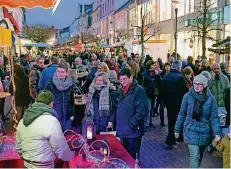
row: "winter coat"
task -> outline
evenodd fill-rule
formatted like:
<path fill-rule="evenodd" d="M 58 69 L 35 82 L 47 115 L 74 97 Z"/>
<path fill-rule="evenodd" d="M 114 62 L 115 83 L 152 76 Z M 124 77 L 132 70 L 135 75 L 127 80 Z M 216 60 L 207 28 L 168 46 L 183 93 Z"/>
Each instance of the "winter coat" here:
<path fill-rule="evenodd" d="M 117 96 L 115 91 L 110 90 L 110 116 L 108 116 L 100 117 L 99 108 L 99 103 L 100 93 L 96 91 L 93 96 L 93 105 L 94 113 L 93 118 L 96 124 L 96 128 L 98 134 L 99 133 L 103 131 L 106 131 L 106 128 L 108 125 L 109 120 L 110 122 L 114 123 L 114 117 L 116 113 L 117 109 Z"/>
<path fill-rule="evenodd" d="M 44 69 L 39 80 L 38 87 L 40 90 L 43 90 L 45 87 L 47 83 L 53 76 L 56 71 L 57 67 L 57 64 L 53 64 L 49 65 L 45 70 Z"/>
<path fill-rule="evenodd" d="M 142 81 L 141 84 L 145 90 L 145 91 L 147 95 L 149 99 L 150 97 L 150 99 L 154 97 L 155 93 L 155 89 L 157 89 L 157 77 L 156 79 L 157 75 L 156 77 L 155 72 L 152 73 L 154 73 L 152 76 L 148 70 L 145 70 L 145 71 L 141 73 L 142 77 Z"/>
<path fill-rule="evenodd" d="M 145 129 L 144 123 L 144 119 L 146 115 L 147 115 L 149 111 L 148 106 L 148 99 L 146 95 L 145 91 L 142 86 L 140 86 L 136 80 L 134 80 L 132 85 L 129 90 L 125 95 L 121 88 L 120 90 L 119 88 L 118 97 L 118 104 L 116 118 L 116 134 L 118 137 L 125 138 L 135 138 L 140 137 L 144 135 L 144 127 Z"/>
<path fill-rule="evenodd" d="M 218 151 L 223 152 L 223 168 L 230 168 L 230 139 L 227 134 L 224 138 L 223 137 L 221 142 L 218 142 L 214 141 L 213 144 L 216 148 Z"/>
<path fill-rule="evenodd" d="M 183 75 L 180 74 L 177 70 L 171 69 L 169 73 L 168 73 L 164 76 L 162 81 L 163 85 L 163 95 L 164 103 L 166 107 L 171 106 L 176 106 L 180 108 L 181 103 L 184 95 L 187 91 L 188 93 L 188 88 L 187 88 L 185 79 L 184 79 Z"/>
<path fill-rule="evenodd" d="M 31 66 L 30 69 L 29 78 L 29 82 L 30 96 L 34 99 L 36 98 L 39 92 L 39 90 L 38 85 L 41 74 L 43 69 L 38 67 L 37 65 L 33 65 L 35 66 Z"/>
<path fill-rule="evenodd" d="M 1 81 L 5 80 L 6 72 L 7 71 L 3 68 L 0 68 L 0 77 Z"/>
<path fill-rule="evenodd" d="M 29 71 L 30 65 L 24 58 L 21 58 L 20 61 L 20 63 L 23 67 L 26 75 L 29 75 Z"/>
<path fill-rule="evenodd" d="M 222 72 L 226 77 L 227 75 L 227 77 L 230 83 L 230 72 L 226 71 L 227 70 L 222 70 Z"/>
<path fill-rule="evenodd" d="M 74 95 L 74 88 L 73 86 L 64 91 L 59 91 L 51 79 L 47 84 L 45 88 L 45 89 L 50 91 L 53 93 L 54 97 L 54 108 L 58 115 L 58 119 L 60 122 L 63 129 L 63 130 L 71 127 L 70 122 L 71 124 L 70 117 L 71 117 L 75 115 Z"/>
<path fill-rule="evenodd" d="M 230 124 L 230 87 L 226 89 L 225 92 L 225 98 L 224 96 L 225 101 L 224 99 L 225 104 L 225 108 L 227 112 L 226 119 L 226 126 L 228 127 Z"/>
<path fill-rule="evenodd" d="M 42 166 L 44 168 L 54 168 L 54 162 L 57 157 L 65 161 L 70 161 L 74 156 L 74 152 L 71 152 L 69 147 L 64 136 L 59 122 L 57 118 L 49 113 L 45 112 L 35 119 L 30 125 L 26 127 L 23 123 L 23 119 L 19 122 L 17 130 L 16 139 L 16 149 L 19 154 L 24 160 L 24 165 L 28 168 L 38 168 Z"/>
<path fill-rule="evenodd" d="M 197 70 L 196 66 L 192 63 L 188 63 L 187 66 L 191 67 L 193 71 L 194 74 L 196 74 Z"/>
<path fill-rule="evenodd" d="M 210 89 L 212 93 L 216 99 L 218 107 L 225 107 L 224 98 L 224 94 L 225 88 L 226 90 L 229 86 L 229 81 L 227 77 L 221 73 L 220 72 L 219 78 L 220 76 L 220 80 L 216 80 L 214 77 L 212 81 L 211 80 L 211 85 Z"/>
<path fill-rule="evenodd" d="M 202 106 L 202 114 L 200 120 L 193 119 L 192 117 L 194 109 L 195 98 L 192 96 L 192 92 L 193 88 L 191 88 L 188 93 L 186 93 L 183 99 L 180 110 L 175 126 L 175 132 L 180 133 L 183 126 L 183 130 L 184 140 L 186 143 L 201 146 L 205 146 L 210 144 L 213 138 L 213 135 L 221 135 L 220 130 L 220 124 L 218 116 L 218 110 L 215 98 L 214 97 L 209 89 L 207 89 L 207 99 Z"/>
<path fill-rule="evenodd" d="M 28 76 L 23 73 L 21 74 L 17 74 L 14 76 L 15 90 L 15 105 L 18 106 L 27 106 L 29 105 L 31 101 L 29 88 L 29 80 Z M 13 94 L 13 85 L 11 81 L 10 88 L 10 92 L 12 96 Z"/>

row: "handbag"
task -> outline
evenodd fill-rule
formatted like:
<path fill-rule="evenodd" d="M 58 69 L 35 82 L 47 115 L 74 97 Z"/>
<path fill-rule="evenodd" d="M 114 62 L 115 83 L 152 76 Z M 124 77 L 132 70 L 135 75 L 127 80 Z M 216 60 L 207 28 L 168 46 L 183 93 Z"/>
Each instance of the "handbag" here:
<path fill-rule="evenodd" d="M 76 88 L 78 91 L 78 93 L 74 93 L 74 99 L 75 105 L 85 105 L 87 100 L 87 98 L 82 89 L 73 83 L 73 84 Z"/>

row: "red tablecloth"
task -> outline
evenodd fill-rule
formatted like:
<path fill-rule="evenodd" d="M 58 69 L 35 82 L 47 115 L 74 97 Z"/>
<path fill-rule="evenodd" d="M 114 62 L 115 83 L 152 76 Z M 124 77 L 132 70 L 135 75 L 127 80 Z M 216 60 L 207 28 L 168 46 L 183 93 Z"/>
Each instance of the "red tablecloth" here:
<path fill-rule="evenodd" d="M 0 153 L 0 168 L 23 168 L 23 161 L 20 157 L 15 149 L 15 138 L 13 137 L 8 137 L 10 138 L 8 142 L 6 141 L 5 147 L 2 153 Z M 135 164 L 135 162 L 133 158 L 130 155 L 124 148 L 120 143 L 115 136 L 111 135 L 97 135 L 96 138 L 98 140 L 102 140 L 106 139 L 109 144 L 111 152 L 111 153 L 114 157 L 122 159 L 125 163 L 126 161 L 127 166 L 131 168 L 134 168 Z M 72 168 L 76 168 L 76 162 L 75 158 L 69 162 L 69 164 L 60 160 L 56 160 L 55 163 L 55 167 L 58 168 L 68 168 L 68 167 Z"/>
<path fill-rule="evenodd" d="M 117 139 L 115 136 L 111 135 L 97 135 L 96 138 L 96 140 L 105 140 L 109 143 L 110 149 L 110 153 L 111 151 L 112 156 L 118 158 L 122 160 L 126 163 L 129 168 L 134 168 L 135 166 L 135 161 L 131 156 L 124 148 L 121 144 Z M 72 168 L 76 168 L 77 164 L 77 161 L 78 157 L 76 157 L 69 162 L 69 167 Z"/>

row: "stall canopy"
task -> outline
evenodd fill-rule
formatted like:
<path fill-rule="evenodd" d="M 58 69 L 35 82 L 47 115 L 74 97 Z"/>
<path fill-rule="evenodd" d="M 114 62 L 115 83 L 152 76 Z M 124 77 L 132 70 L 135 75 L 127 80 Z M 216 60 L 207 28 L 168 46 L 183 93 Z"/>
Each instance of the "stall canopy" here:
<path fill-rule="evenodd" d="M 32 8 L 38 6 L 39 6 L 43 8 L 49 8 L 53 7 L 53 6 L 56 1 L 57 0 L 0 0 L 0 6 L 7 6 L 12 8 L 23 7 L 28 8 Z"/>
<path fill-rule="evenodd" d="M 12 32 L 10 30 L 0 27 L 0 46 L 12 46 Z"/>
<path fill-rule="evenodd" d="M 51 48 L 51 45 L 46 43 L 40 42 L 41 43 L 29 44 L 24 44 L 23 47 L 32 47 L 45 48 Z"/>
<path fill-rule="evenodd" d="M 82 43 L 78 43 L 74 46 L 72 47 L 75 48 L 77 50 L 82 50 Z"/>
<path fill-rule="evenodd" d="M 48 9 L 46 8 L 50 8 L 54 7 L 53 8 L 52 14 L 54 14 L 54 13 L 58 7 L 60 3 L 63 0 L 0 0 L 0 6 L 8 6 L 6 7 L 16 8 L 20 7 L 29 8 L 40 7 L 44 8 Z"/>

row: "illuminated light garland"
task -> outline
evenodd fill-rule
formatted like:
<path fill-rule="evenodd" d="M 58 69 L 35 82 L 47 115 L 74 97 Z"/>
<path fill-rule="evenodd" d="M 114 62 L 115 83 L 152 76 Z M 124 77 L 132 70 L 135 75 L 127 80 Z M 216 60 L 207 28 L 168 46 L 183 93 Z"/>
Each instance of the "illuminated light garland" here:
<path fill-rule="evenodd" d="M 87 143 L 87 140 L 82 137 L 83 136 L 79 134 L 72 130 L 67 130 L 63 133 L 66 138 L 67 142 L 71 147 L 72 148 L 81 148 L 78 153 L 78 155 L 75 160 L 79 168 L 79 166 L 80 165 L 87 165 L 88 169 L 91 166 L 102 168 L 109 168 L 113 167 L 118 168 L 129 168 L 126 163 L 122 160 L 118 158 L 111 158 L 110 155 L 110 148 L 106 141 L 102 140 L 96 140 L 90 144 L 90 147 Z M 83 154 L 87 155 L 86 156 L 86 161 L 83 161 Z M 97 146 L 96 147 L 97 143 L 103 143 L 103 146 Z M 81 144 L 77 145 L 76 146 L 76 142 Z M 80 166 L 80 167 L 84 167 L 82 166 Z"/>
<path fill-rule="evenodd" d="M 16 88 L 14 80 L 14 63 L 12 54 L 12 50 L 9 50 L 10 66 L 10 72 L 11 80 L 13 87 L 13 93 L 11 102 L 12 110 L 10 111 L 13 111 L 13 122 L 14 136 L 16 136 L 17 130 L 18 121 L 17 118 L 17 112 L 15 102 L 15 94 Z"/>

